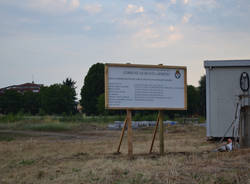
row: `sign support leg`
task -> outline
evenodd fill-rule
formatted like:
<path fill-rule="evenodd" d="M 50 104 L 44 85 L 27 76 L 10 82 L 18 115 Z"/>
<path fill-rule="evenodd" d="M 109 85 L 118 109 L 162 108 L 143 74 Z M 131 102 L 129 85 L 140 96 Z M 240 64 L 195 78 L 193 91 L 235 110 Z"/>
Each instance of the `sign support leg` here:
<path fill-rule="evenodd" d="M 128 143 L 128 156 L 131 158 L 133 156 L 133 152 L 132 137 L 132 115 L 131 110 L 127 110 L 127 121 L 128 127 L 127 131 Z"/>
<path fill-rule="evenodd" d="M 149 153 L 152 153 L 152 149 L 153 149 L 154 142 L 158 128 L 159 122 L 159 113 L 158 115 L 155 128 L 154 131 L 153 137 L 150 149 Z"/>
<path fill-rule="evenodd" d="M 159 133 L 160 145 L 160 155 L 163 155 L 164 153 L 164 132 L 163 117 L 163 112 L 161 109 L 159 112 L 159 119 L 160 129 Z"/>
<path fill-rule="evenodd" d="M 117 151 L 117 153 L 120 153 L 120 149 L 124 135 L 125 130 L 127 125 L 127 117 L 126 117 L 123 125 L 122 132 L 120 136 L 120 139 Z"/>

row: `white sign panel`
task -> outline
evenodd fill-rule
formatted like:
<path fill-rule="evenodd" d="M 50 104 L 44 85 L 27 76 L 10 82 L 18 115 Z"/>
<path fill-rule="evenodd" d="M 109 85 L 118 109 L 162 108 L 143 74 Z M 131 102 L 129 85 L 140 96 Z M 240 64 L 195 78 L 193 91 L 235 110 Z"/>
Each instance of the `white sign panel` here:
<path fill-rule="evenodd" d="M 186 67 L 175 67 L 139 65 L 124 65 L 106 64 L 105 81 L 105 98 L 106 108 L 113 109 L 171 109 L 182 110 L 186 109 Z"/>

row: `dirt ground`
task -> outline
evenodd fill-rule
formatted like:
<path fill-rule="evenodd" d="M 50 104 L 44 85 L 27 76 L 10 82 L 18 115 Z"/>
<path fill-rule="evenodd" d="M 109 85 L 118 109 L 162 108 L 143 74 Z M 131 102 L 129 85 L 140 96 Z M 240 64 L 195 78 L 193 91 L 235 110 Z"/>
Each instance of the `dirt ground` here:
<path fill-rule="evenodd" d="M 74 132 L 52 133 L 45 132 L 1 131 L 0 136 L 13 136 L 12 140 L 4 140 L 0 141 L 0 184 L 76 184 L 123 184 L 128 183 L 135 184 L 196 183 L 240 183 L 238 184 L 250 183 L 250 149 L 245 149 L 228 152 L 218 153 L 209 151 L 215 148 L 216 143 L 206 141 L 205 128 L 191 125 L 174 125 L 176 126 L 167 127 L 165 135 L 165 156 L 159 156 L 159 142 L 156 138 L 153 154 L 148 154 L 152 138 L 153 129 L 133 130 L 133 144 L 134 158 L 130 160 L 127 156 L 127 140 L 125 135 L 121 149 L 121 154 L 115 154 L 119 142 L 120 131 L 97 130 L 93 129 Z"/>

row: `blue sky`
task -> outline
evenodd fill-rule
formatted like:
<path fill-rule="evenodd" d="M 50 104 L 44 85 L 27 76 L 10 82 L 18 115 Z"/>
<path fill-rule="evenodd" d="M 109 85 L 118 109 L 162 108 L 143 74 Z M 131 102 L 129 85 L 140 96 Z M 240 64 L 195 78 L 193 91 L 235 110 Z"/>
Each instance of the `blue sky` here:
<path fill-rule="evenodd" d="M 188 83 L 197 86 L 200 78 L 205 72 L 203 65 L 203 60 L 234 59 L 250 59 L 250 0 L 114 0 L 104 0 L 100 1 L 88 0 L 0 0 L 0 87 L 28 82 L 32 82 L 32 75 L 35 82 L 47 85 L 62 82 L 66 77 L 70 77 L 77 82 L 77 90 L 79 94 L 85 76 L 90 66 L 98 62 L 111 63 L 158 64 L 187 66 L 188 72 Z"/>

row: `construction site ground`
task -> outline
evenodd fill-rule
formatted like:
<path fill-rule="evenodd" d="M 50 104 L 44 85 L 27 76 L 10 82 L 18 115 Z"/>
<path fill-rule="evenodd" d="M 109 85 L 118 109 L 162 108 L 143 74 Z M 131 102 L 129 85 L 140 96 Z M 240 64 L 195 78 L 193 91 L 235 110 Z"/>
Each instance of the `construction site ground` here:
<path fill-rule="evenodd" d="M 127 183 L 136 184 L 197 183 L 214 183 L 218 184 L 239 183 L 239 184 L 250 183 L 250 149 L 235 150 L 231 152 L 209 152 L 216 147 L 216 142 L 207 141 L 205 127 L 190 125 L 174 125 L 165 128 L 165 153 L 162 157 L 158 154 L 159 150 L 159 146 L 158 133 L 152 154 L 148 154 L 152 138 L 153 128 L 148 128 L 138 129 L 133 131 L 133 150 L 134 156 L 132 159 L 127 157 L 127 142 L 126 133 L 123 141 L 120 154 L 116 153 L 121 131 L 111 131 L 104 128 L 99 129 L 95 127 L 91 127 L 72 131 L 59 132 L 45 132 L 13 130 L 0 130 L 0 184 L 92 184 L 123 184 Z"/>

